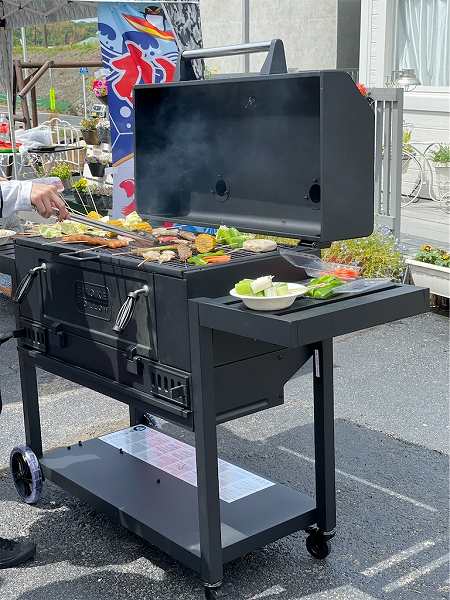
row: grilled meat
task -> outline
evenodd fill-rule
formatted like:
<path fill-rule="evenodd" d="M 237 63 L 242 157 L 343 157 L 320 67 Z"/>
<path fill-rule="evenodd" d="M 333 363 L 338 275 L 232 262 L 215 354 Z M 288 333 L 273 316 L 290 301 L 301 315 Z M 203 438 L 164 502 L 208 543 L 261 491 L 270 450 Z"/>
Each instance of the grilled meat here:
<path fill-rule="evenodd" d="M 179 236 L 185 240 L 191 241 L 195 241 L 196 235 L 192 232 L 180 230 Z"/>
<path fill-rule="evenodd" d="M 181 261 L 185 261 L 192 256 L 192 251 L 190 247 L 188 245 L 178 244 L 177 246 L 177 250 L 178 256 Z M 185 240 L 181 240 L 179 241 L 183 241 Z"/>
<path fill-rule="evenodd" d="M 85 234 L 74 234 L 72 235 L 63 236 L 62 241 L 64 242 L 77 243 L 81 243 L 94 246 L 104 246 L 113 249 L 128 247 L 129 241 L 122 240 L 116 239 L 109 239 L 97 236 L 92 236 Z"/>
<path fill-rule="evenodd" d="M 174 251 L 166 250 L 161 252 L 158 261 L 160 264 L 171 261 L 172 259 L 176 257 L 176 253 Z"/>

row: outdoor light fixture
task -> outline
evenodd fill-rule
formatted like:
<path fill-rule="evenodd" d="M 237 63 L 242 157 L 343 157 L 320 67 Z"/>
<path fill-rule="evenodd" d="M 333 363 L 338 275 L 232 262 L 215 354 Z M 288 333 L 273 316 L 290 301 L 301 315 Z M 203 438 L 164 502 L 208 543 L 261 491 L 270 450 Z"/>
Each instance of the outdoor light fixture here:
<path fill-rule="evenodd" d="M 404 70 L 394 71 L 392 73 L 391 85 L 394 87 L 398 87 L 403 88 L 406 92 L 414 90 L 417 86 L 421 84 L 420 80 L 418 78 L 414 69 L 402 69 Z"/>

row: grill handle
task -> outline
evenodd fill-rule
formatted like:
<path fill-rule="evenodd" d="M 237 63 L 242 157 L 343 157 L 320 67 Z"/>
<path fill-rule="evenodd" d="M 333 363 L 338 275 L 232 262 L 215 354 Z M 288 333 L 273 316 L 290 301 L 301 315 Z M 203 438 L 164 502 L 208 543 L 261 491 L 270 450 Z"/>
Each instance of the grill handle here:
<path fill-rule="evenodd" d="M 118 333 L 120 333 L 126 328 L 130 321 L 133 315 L 137 300 L 140 295 L 148 296 L 149 291 L 149 287 L 145 284 L 143 287 L 137 290 L 130 292 L 129 293 L 125 301 L 119 311 L 116 320 L 113 330 Z"/>
<path fill-rule="evenodd" d="M 29 291 L 34 280 L 40 272 L 46 272 L 47 268 L 46 262 L 42 264 L 31 269 L 28 272 L 18 285 L 16 289 L 13 297 L 13 301 L 19 305 L 25 298 Z"/>
<path fill-rule="evenodd" d="M 191 50 L 185 50 L 179 54 L 174 80 L 177 81 L 188 81 L 197 79 L 191 63 L 192 60 L 219 57 L 266 52 L 268 53 L 266 58 L 260 71 L 260 75 L 279 74 L 287 73 L 287 67 L 283 42 L 281 39 L 274 39 L 269 41 L 241 44 L 229 46 L 206 48 L 202 48 Z"/>

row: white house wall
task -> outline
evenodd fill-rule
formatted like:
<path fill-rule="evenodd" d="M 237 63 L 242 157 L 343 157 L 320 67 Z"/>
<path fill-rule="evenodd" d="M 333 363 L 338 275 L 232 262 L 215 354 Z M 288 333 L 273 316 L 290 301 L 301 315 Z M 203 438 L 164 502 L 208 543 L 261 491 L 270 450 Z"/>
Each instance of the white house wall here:
<path fill-rule="evenodd" d="M 392 72 L 392 57 L 394 0 L 362 0 L 361 5 L 360 69 L 360 81 L 371 87 L 382 87 Z M 412 126 L 412 144 L 417 143 L 418 150 L 424 150 L 426 146 L 419 142 L 449 143 L 450 133 L 450 92 L 448 88 L 435 89 L 420 88 L 415 91 L 405 93 L 404 102 L 404 122 Z M 405 192 L 410 190 L 417 177 L 417 170 L 412 164 L 403 179 Z M 422 189 L 421 195 L 428 197 L 426 184 Z"/>

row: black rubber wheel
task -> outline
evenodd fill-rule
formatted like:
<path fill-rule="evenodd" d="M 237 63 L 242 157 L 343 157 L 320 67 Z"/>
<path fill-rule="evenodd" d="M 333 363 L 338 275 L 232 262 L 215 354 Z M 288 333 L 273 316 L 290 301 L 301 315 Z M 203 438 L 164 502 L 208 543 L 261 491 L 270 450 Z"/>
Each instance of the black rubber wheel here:
<path fill-rule="evenodd" d="M 38 458 L 30 448 L 26 446 L 18 446 L 11 451 L 10 458 L 10 468 L 16 490 L 18 494 L 25 503 L 30 504 L 35 504 L 39 501 L 42 492 L 44 479 Z"/>
<path fill-rule="evenodd" d="M 329 542 L 325 540 L 320 536 L 315 535 L 309 535 L 306 539 L 306 547 L 310 555 L 317 559 L 325 559 L 329 555 L 331 550 L 331 546 Z"/>

